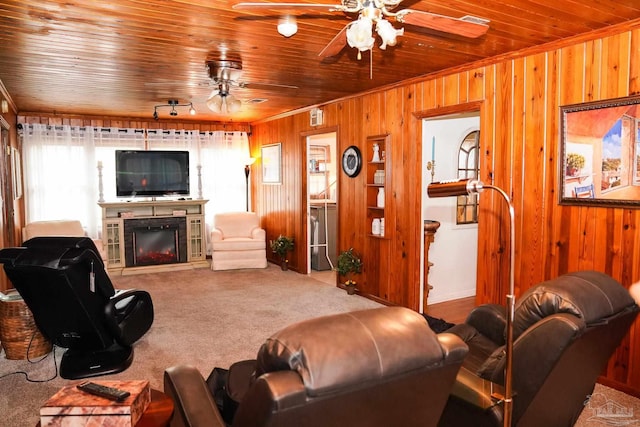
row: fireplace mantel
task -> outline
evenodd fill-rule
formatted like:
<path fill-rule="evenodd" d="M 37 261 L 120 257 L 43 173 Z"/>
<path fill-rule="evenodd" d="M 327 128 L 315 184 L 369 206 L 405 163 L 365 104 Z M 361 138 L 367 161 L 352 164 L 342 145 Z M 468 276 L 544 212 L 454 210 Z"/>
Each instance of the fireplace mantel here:
<path fill-rule="evenodd" d="M 184 200 L 153 200 L 122 202 L 104 202 L 98 203 L 102 211 L 102 239 L 107 257 L 106 267 L 111 274 L 133 274 L 184 269 L 200 268 L 209 266 L 206 256 L 206 228 L 204 212 L 204 205 L 209 201 L 202 199 Z M 139 219 L 162 218 L 169 217 L 186 217 L 187 258 L 185 262 L 157 265 L 127 267 L 125 261 L 126 245 L 124 233 L 124 221 Z"/>

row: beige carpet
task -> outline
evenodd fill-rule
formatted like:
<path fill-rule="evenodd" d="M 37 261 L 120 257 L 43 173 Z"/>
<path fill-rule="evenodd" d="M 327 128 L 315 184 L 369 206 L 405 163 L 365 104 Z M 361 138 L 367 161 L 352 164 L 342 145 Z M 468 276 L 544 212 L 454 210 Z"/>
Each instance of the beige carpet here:
<path fill-rule="evenodd" d="M 184 363 L 194 365 L 206 376 L 214 366 L 227 367 L 235 361 L 254 357 L 264 339 L 281 328 L 297 321 L 328 314 L 376 307 L 380 305 L 358 296 L 350 296 L 336 287 L 290 271 L 282 272 L 279 267 L 271 265 L 267 269 L 214 272 L 208 269 L 121 277 L 113 277 L 114 285 L 120 289 L 135 288 L 148 290 L 153 298 L 156 315 L 152 328 L 136 345 L 133 365 L 125 372 L 102 378 L 109 379 L 148 379 L 154 388 L 162 389 L 162 374 L 166 367 Z M 33 427 L 39 420 L 39 407 L 57 390 L 70 382 L 59 377 L 43 383 L 28 382 L 23 375 L 11 375 L 0 379 L 0 427 Z M 640 400 L 598 385 L 592 404 L 586 407 L 577 426 L 608 426 L 596 409 L 609 401 L 620 407 L 635 411 L 637 424 L 640 425 Z M 2 352 L 0 356 L 0 376 L 17 371 L 27 372 L 31 380 L 45 380 L 56 374 L 52 356 L 34 364 L 24 361 L 8 361 Z M 57 349 L 56 355 L 58 362 L 63 350 Z"/>

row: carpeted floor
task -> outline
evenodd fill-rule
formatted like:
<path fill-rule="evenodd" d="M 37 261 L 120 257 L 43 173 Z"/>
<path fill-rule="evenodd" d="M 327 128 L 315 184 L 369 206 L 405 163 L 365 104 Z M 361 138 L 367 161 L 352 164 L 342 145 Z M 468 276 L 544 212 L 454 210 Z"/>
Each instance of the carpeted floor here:
<path fill-rule="evenodd" d="M 268 269 L 215 272 L 208 269 L 118 277 L 112 279 L 116 287 L 121 289 L 136 288 L 149 291 L 154 301 L 155 319 L 152 328 L 135 346 L 135 358 L 132 366 L 124 372 L 102 378 L 107 379 L 149 379 L 153 388 L 162 389 L 162 375 L 165 368 L 178 364 L 190 364 L 196 367 L 206 376 L 215 366 L 225 368 L 235 361 L 254 357 L 263 340 L 285 326 L 298 321 L 323 315 L 376 307 L 381 305 L 356 295 L 350 296 L 339 288 L 290 271 L 284 272 L 271 264 Z M 57 373 L 52 354 L 37 363 L 6 360 L 3 351 L 0 355 L 0 427 L 33 427 L 39 420 L 39 408 L 57 390 L 70 382 L 59 377 L 46 381 Z M 611 402 L 640 414 L 640 405 L 639 400 L 598 384 L 592 402 Z M 576 427 L 606 426 L 602 418 L 598 418 L 595 403 L 585 408 Z M 23 374 L 4 376 L 17 371 L 25 372 L 30 380 L 43 382 L 29 382 Z M 56 361 L 60 360 L 62 350 L 55 350 Z M 640 426 L 640 415 L 635 422 Z"/>
<path fill-rule="evenodd" d="M 161 390 L 163 369 L 176 364 L 190 364 L 198 367 L 205 376 L 215 367 L 228 367 L 232 362 L 255 357 L 259 347 L 268 336 L 294 322 L 323 315 L 376 307 L 381 305 L 359 296 L 349 296 L 343 290 L 290 271 L 284 272 L 272 264 L 268 269 L 215 272 L 208 269 L 118 277 L 113 277 L 114 286 L 121 289 L 137 288 L 147 290 L 154 301 L 155 319 L 152 328 L 136 345 L 133 365 L 124 372 L 103 378 L 110 379 L 148 379 L 153 387 Z M 70 382 L 59 377 L 43 383 L 28 382 L 23 375 L 11 375 L 0 379 L 0 426 L 13 427 L 32 427 L 38 423 L 40 406 L 60 388 Z M 17 371 L 25 371 L 32 380 L 50 379 L 56 372 L 52 355 L 35 365 L 25 361 L 7 361 L 3 351 L 0 355 L 0 376 Z M 55 351 L 58 362 L 62 353 L 61 348 Z"/>

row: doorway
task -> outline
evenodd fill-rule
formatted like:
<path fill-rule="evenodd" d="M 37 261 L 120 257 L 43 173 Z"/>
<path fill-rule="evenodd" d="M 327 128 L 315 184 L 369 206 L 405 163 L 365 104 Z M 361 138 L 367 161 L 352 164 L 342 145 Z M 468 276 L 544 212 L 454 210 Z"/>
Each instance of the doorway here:
<path fill-rule="evenodd" d="M 337 132 L 332 132 L 310 135 L 306 138 L 307 179 L 307 270 L 312 277 L 320 281 L 334 285 L 336 281 L 333 269 L 336 263 L 337 237 Z"/>
<path fill-rule="evenodd" d="M 441 117 L 436 117 L 423 120 L 423 175 L 425 184 L 422 190 L 422 219 L 440 221 L 440 226 L 435 235 L 435 240 L 430 246 L 428 257 L 432 265 L 429 270 L 428 282 L 431 287 L 428 300 L 430 304 L 474 296 L 476 292 L 478 234 L 477 216 L 473 219 L 473 200 L 454 197 L 442 198 L 429 198 L 427 194 L 427 186 L 429 182 L 469 177 L 470 170 L 478 168 L 478 145 L 480 126 L 480 112 L 472 112 Z M 432 160 L 435 164 L 435 168 L 427 170 L 427 165 Z M 471 148 L 475 139 L 475 154 Z M 422 264 L 426 257 L 423 252 Z"/>

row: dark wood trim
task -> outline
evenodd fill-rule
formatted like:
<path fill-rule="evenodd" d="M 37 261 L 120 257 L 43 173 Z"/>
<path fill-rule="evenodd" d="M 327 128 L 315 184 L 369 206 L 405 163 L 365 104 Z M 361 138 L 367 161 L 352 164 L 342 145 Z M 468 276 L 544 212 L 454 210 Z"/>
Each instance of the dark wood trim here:
<path fill-rule="evenodd" d="M 420 120 L 426 118 L 441 117 L 449 115 L 472 112 L 475 111 L 481 111 L 484 101 L 474 101 L 465 103 L 448 106 L 434 108 L 432 109 L 417 111 L 412 113 L 415 118 Z"/>

